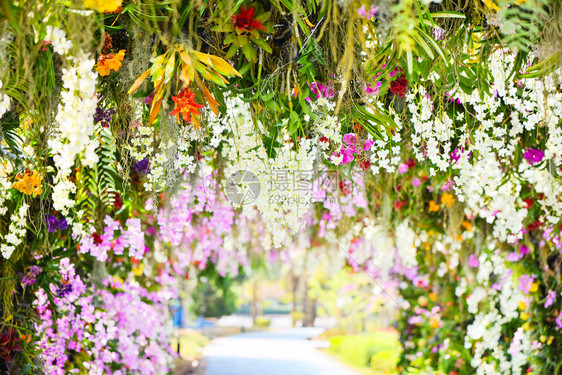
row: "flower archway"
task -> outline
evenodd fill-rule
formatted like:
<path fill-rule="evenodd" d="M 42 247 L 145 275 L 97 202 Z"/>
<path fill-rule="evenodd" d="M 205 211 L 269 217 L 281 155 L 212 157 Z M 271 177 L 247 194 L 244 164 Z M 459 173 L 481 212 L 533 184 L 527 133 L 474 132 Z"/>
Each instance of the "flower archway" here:
<path fill-rule="evenodd" d="M 403 349 L 398 366 L 400 373 L 479 374 L 558 373 L 562 341 L 562 297 L 560 293 L 562 125 L 562 88 L 559 43 L 560 3 L 549 0 L 437 2 L 412 0 L 388 1 L 204 1 L 53 0 L 44 2 L 0 2 L 0 125 L 2 130 L 0 180 L 0 294 L 2 299 L 0 371 L 11 373 L 167 374 L 171 369 L 169 301 L 181 293 L 184 284 L 212 265 L 220 275 L 235 274 L 258 259 L 287 261 L 306 248 L 320 261 L 328 258 L 334 270 L 345 268 L 368 274 L 396 310 Z"/>

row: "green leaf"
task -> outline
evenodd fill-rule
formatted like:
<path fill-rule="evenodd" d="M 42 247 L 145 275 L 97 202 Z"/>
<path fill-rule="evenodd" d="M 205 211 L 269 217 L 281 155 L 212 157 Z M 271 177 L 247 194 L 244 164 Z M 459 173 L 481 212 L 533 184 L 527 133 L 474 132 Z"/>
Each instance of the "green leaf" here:
<path fill-rule="evenodd" d="M 229 33 L 224 40 L 224 44 L 226 45 L 229 45 L 236 41 L 235 35 L 233 33 Z"/>
<path fill-rule="evenodd" d="M 430 14 L 432 18 L 450 18 L 465 19 L 466 17 L 465 15 L 459 12 L 449 11 L 440 11 L 431 13 Z"/>
<path fill-rule="evenodd" d="M 430 36 L 422 30 L 420 28 L 416 27 L 416 29 L 427 41 L 437 52 L 441 57 L 447 66 L 448 66 L 448 62 L 445 56 L 445 52 L 443 50 L 435 40 Z"/>
<path fill-rule="evenodd" d="M 233 57 L 235 55 L 239 48 L 236 44 L 231 44 L 231 45 L 225 56 L 225 59 L 229 59 Z M 244 74 L 239 70 L 239 72 L 242 76 Z"/>
<path fill-rule="evenodd" d="M 431 59 L 434 59 L 435 57 L 428 43 L 426 42 L 425 41 L 422 36 L 418 35 L 415 35 L 414 38 L 418 43 L 418 44 L 425 52 Z"/>
<path fill-rule="evenodd" d="M 256 44 L 267 52 L 270 53 L 272 53 L 272 49 L 270 46 L 264 39 L 260 38 L 258 39 L 254 39 L 254 41 Z"/>
<path fill-rule="evenodd" d="M 246 44 L 242 49 L 247 60 L 255 63 L 257 60 L 256 52 L 254 48 L 251 44 Z"/>

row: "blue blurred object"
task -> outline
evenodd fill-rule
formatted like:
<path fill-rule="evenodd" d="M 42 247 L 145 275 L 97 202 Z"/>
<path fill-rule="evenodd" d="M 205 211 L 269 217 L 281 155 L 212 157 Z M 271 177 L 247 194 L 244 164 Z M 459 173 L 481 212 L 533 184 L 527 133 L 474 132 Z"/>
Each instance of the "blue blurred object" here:
<path fill-rule="evenodd" d="M 183 307 L 181 299 L 177 298 L 179 299 L 175 299 L 170 308 L 172 315 L 174 328 L 184 328 L 183 325 L 183 316 L 184 314 Z"/>
<path fill-rule="evenodd" d="M 205 320 L 203 316 L 198 316 L 195 322 L 198 329 L 203 329 L 201 328 L 209 327 L 213 326 L 213 323 Z"/>

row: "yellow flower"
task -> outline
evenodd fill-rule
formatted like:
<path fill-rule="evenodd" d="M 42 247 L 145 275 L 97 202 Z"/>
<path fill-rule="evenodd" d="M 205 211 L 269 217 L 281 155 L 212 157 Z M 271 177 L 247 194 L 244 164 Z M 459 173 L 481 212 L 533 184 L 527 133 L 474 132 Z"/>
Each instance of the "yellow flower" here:
<path fill-rule="evenodd" d="M 540 337 L 540 341 L 544 343 L 546 340 L 546 336 L 545 335 L 541 335 Z"/>
<path fill-rule="evenodd" d="M 547 345 L 551 345 L 554 339 L 554 336 L 550 336 L 547 342 Z"/>
<path fill-rule="evenodd" d="M 432 316 L 429 321 L 432 328 L 436 329 L 440 327 L 440 321 L 438 317 L 436 316 Z"/>
<path fill-rule="evenodd" d="M 143 274 L 144 270 L 144 263 L 139 263 L 138 266 L 132 268 L 132 271 L 135 276 L 141 276 Z"/>
<path fill-rule="evenodd" d="M 526 308 L 527 307 L 525 302 L 524 301 L 520 301 L 518 305 L 519 310 L 524 311 Z"/>
<path fill-rule="evenodd" d="M 527 320 L 529 318 L 529 314 L 525 312 L 521 312 L 523 313 L 520 313 L 520 318 L 524 320 Z"/>
<path fill-rule="evenodd" d="M 42 178 L 36 171 L 30 171 L 29 169 L 24 172 L 24 174 L 18 173 L 16 177 L 17 181 L 13 185 L 14 188 L 27 195 L 33 194 L 33 197 L 42 194 L 42 188 L 41 184 Z"/>
<path fill-rule="evenodd" d="M 429 202 L 429 209 L 431 212 L 435 212 L 439 210 L 440 206 L 434 201 L 433 200 Z"/>
<path fill-rule="evenodd" d="M 500 8 L 494 1 L 490 0 L 484 0 L 484 4 L 489 8 L 493 10 L 498 11 L 500 10 Z"/>
<path fill-rule="evenodd" d="M 538 289 L 538 283 L 532 283 L 532 285 L 530 289 L 528 290 L 531 292 L 536 292 Z"/>
<path fill-rule="evenodd" d="M 445 193 L 441 198 L 441 203 L 445 205 L 450 208 L 455 201 L 452 194 Z"/>
<path fill-rule="evenodd" d="M 434 292 L 430 292 L 432 293 L 429 293 L 429 296 L 430 300 L 434 302 L 435 300 L 436 302 L 437 296 Z"/>
<path fill-rule="evenodd" d="M 118 276 L 113 276 L 113 281 L 116 283 L 123 284 L 124 282 L 122 278 Z"/>
<path fill-rule="evenodd" d="M 84 6 L 90 9 L 95 9 L 99 12 L 113 12 L 117 11 L 122 4 L 122 0 L 83 0 Z"/>

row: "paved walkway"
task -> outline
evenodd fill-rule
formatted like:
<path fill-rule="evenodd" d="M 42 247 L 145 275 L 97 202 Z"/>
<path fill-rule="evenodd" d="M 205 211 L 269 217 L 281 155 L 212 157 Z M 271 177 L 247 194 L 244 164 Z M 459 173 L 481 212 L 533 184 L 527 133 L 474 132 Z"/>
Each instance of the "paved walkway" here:
<path fill-rule="evenodd" d="M 312 341 L 308 339 L 321 333 L 324 329 L 314 328 L 296 328 L 273 332 L 260 332 L 248 333 L 217 339 L 205 348 L 203 355 L 206 363 L 206 375 L 356 375 L 358 374 L 316 349 L 319 347 L 326 346 L 326 342 Z"/>

